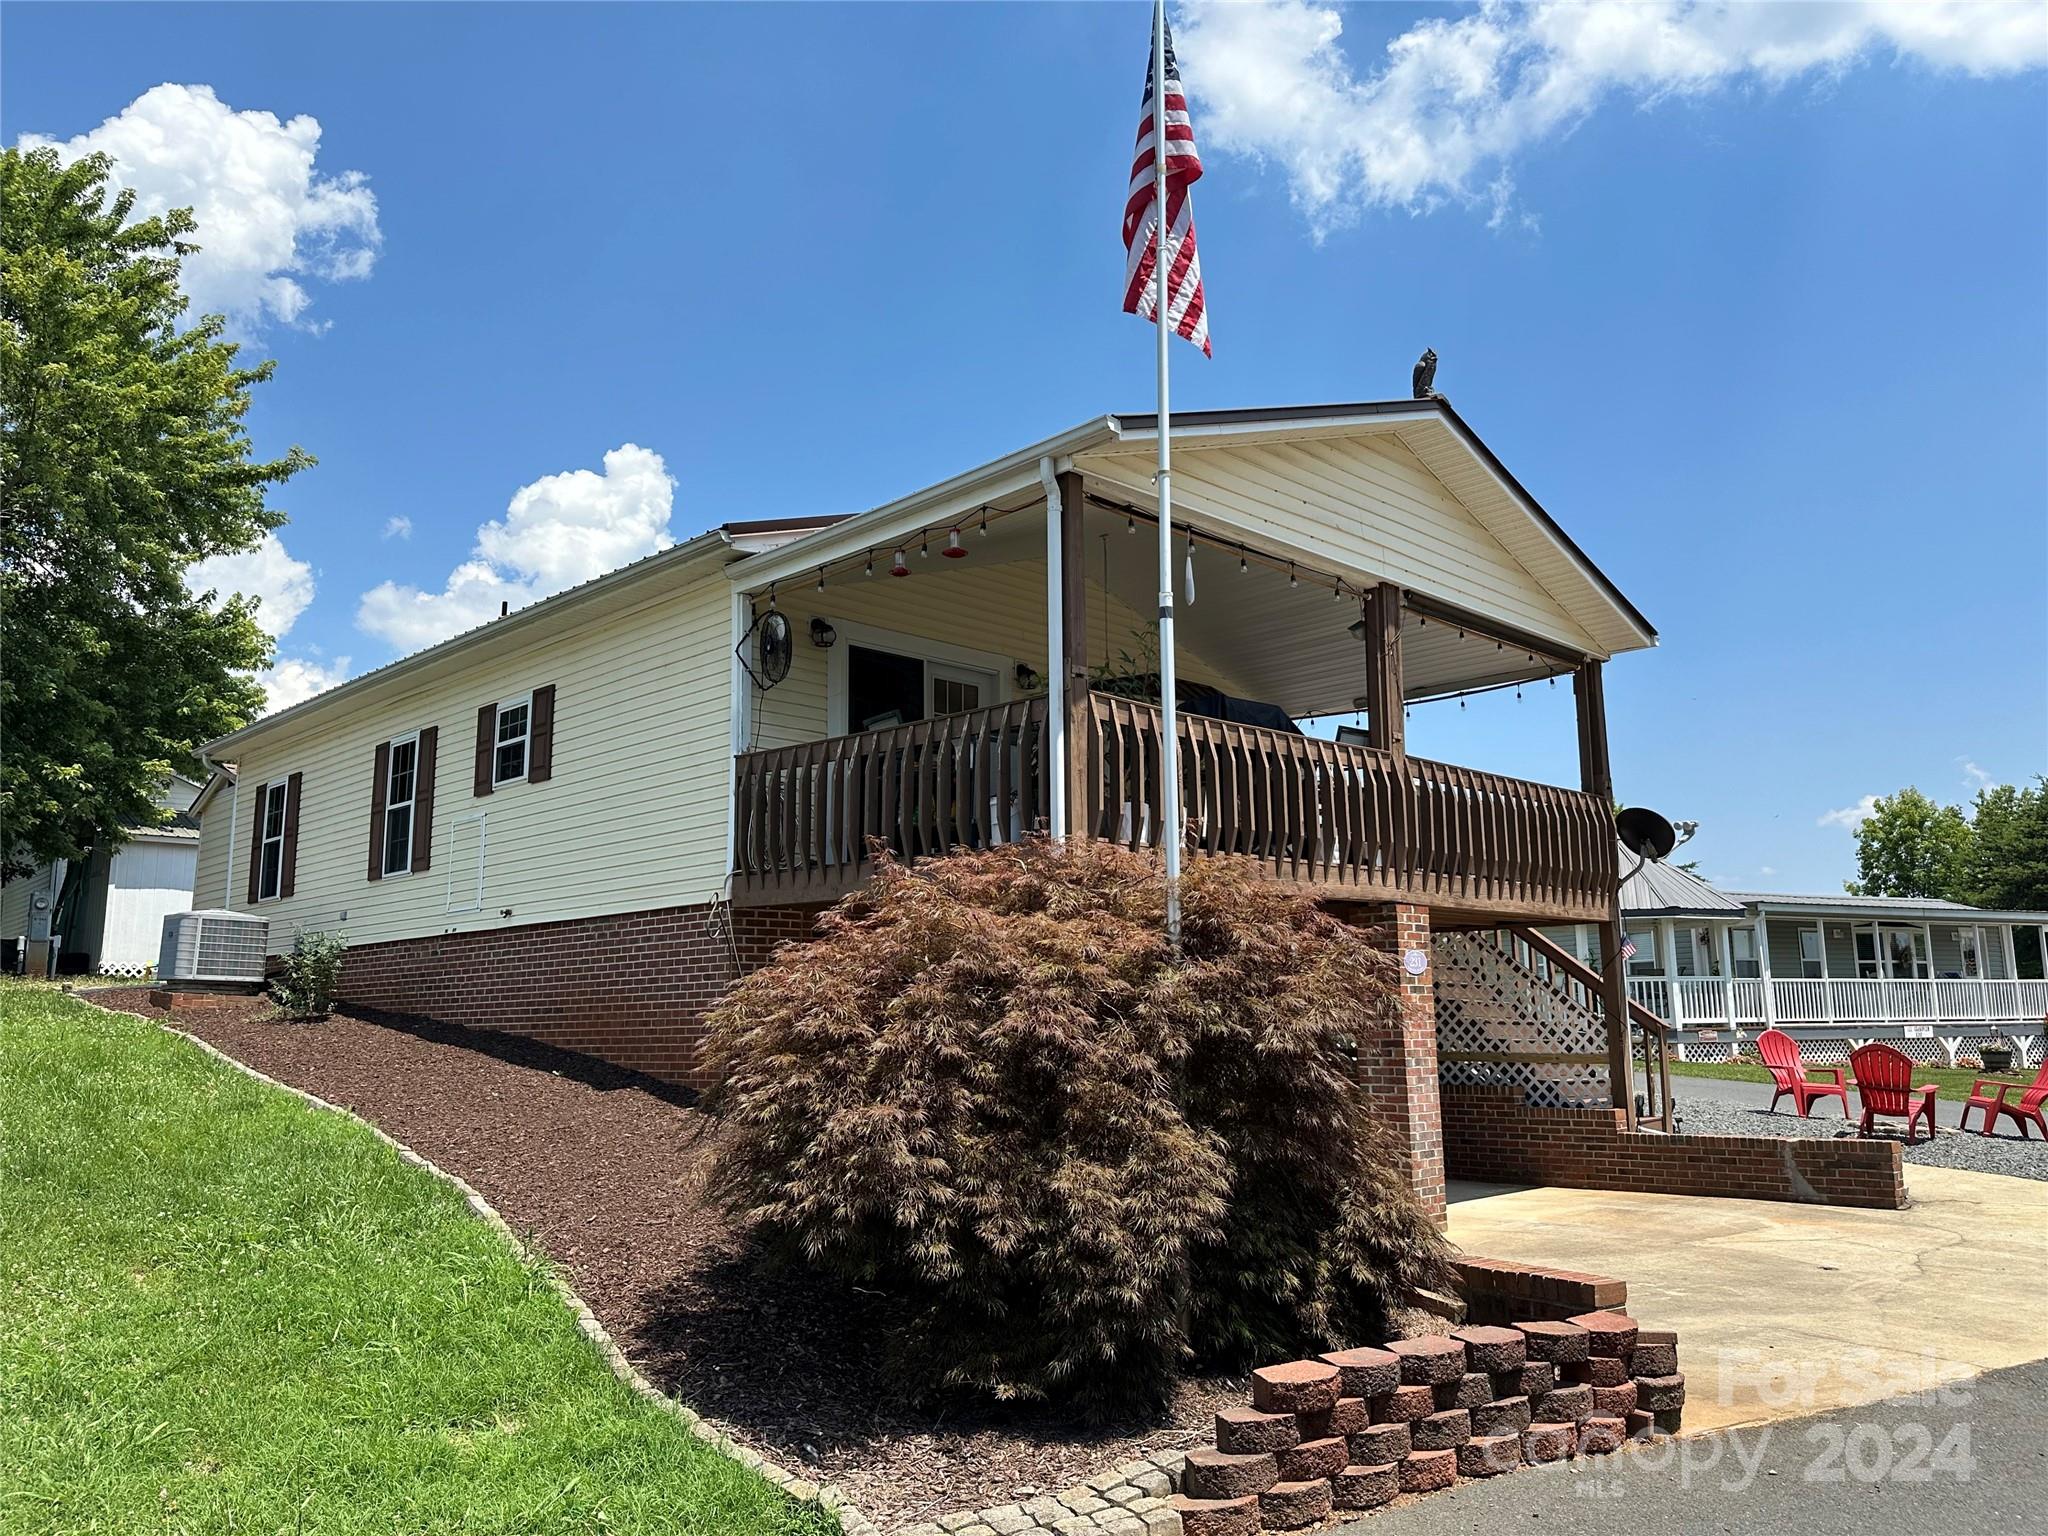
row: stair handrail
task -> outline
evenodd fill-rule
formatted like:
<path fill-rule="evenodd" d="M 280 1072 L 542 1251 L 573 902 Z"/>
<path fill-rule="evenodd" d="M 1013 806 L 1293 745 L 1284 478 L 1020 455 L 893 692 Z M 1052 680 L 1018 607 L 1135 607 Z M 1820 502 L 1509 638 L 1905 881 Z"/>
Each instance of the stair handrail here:
<path fill-rule="evenodd" d="M 1655 1099 L 1651 1114 L 1642 1118 L 1656 1122 L 1666 1133 L 1672 1129 L 1669 1063 L 1670 1024 L 1631 997 L 1628 1006 L 1630 1023 L 1644 1031 L 1646 1086 L 1654 1088 Z M 1507 930 L 1557 971 L 1580 983 L 1605 1004 L 1602 976 L 1576 956 L 1531 927 L 1510 923 Z M 1654 1067 L 1649 1059 L 1652 1041 L 1657 1058 Z"/>

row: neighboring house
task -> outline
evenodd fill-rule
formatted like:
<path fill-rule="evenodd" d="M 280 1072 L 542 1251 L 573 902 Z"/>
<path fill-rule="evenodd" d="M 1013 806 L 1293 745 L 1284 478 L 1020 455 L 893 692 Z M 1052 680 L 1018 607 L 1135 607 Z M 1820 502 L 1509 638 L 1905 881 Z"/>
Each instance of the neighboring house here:
<path fill-rule="evenodd" d="M 46 864 L 0 888 L 0 938 L 17 944 L 11 955 L 19 957 L 30 943 L 55 938 L 61 971 L 139 975 L 156 965 L 164 915 L 190 909 L 201 833 L 194 807 L 202 786 L 175 774 L 156 800 L 173 818 L 164 826 L 122 828 L 120 843 L 95 847 L 87 858 Z"/>
<path fill-rule="evenodd" d="M 1091 685 L 1143 692 L 1144 643 L 1157 603 L 1151 416 L 1102 417 L 861 515 L 728 524 L 266 717 L 204 750 L 237 770 L 203 805 L 198 902 L 268 914 L 273 952 L 309 928 L 345 934 L 344 999 L 399 1014 L 518 1031 L 656 1074 L 692 1081 L 704 1012 L 738 975 L 871 873 L 871 837 L 906 855 L 1010 840 L 1034 829 L 1149 844 L 1158 821 L 1158 709 Z M 1196 592 L 1178 608 L 1183 750 L 1194 853 L 1237 853 L 1362 920 L 1399 913 L 1404 941 L 1427 954 L 1429 930 L 1612 920 L 1616 872 L 1601 665 L 1655 642 L 1653 629 L 1443 400 L 1182 414 L 1175 418 L 1176 567 L 1192 561 Z M 1582 783 L 1567 789 L 1409 757 L 1403 702 L 1565 676 L 1577 696 Z M 1406 1085 L 1417 1137 L 1434 1137 L 1434 1038 Z M 1356 743 L 1307 738 L 1292 721 L 1360 713 L 1368 722 Z M 788 627 L 786 676 L 772 639 Z"/>
<path fill-rule="evenodd" d="M 1783 1027 L 1806 1043 L 1809 1060 L 1843 1061 L 1853 1041 L 1890 1038 L 1921 1059 L 1942 1060 L 1958 1045 L 2000 1035 L 2038 1041 L 2048 1012 L 2048 913 L 1985 910 L 1943 900 L 1723 891 L 1675 866 L 1652 863 L 1623 884 L 1622 904 L 1627 937 L 1635 946 L 1626 963 L 1630 995 L 1680 1031 L 1674 1041 L 1691 1060 L 1723 1058 L 1737 1039 L 1770 1027 Z M 1583 925 L 1553 937 L 1597 968 L 1601 950 L 1594 928 Z"/>

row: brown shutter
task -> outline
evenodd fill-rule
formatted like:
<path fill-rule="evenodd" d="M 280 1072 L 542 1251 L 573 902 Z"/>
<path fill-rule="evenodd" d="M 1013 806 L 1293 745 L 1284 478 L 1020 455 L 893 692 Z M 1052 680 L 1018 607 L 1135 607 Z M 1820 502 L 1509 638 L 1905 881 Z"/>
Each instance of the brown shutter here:
<path fill-rule="evenodd" d="M 294 895 L 296 855 L 299 829 L 302 776 L 301 772 L 294 772 L 288 776 L 285 817 L 281 855 L 280 898 Z"/>
<path fill-rule="evenodd" d="M 411 867 L 414 872 L 424 872 L 430 868 L 430 862 L 438 729 L 430 726 L 419 731 L 416 759 L 414 824 Z"/>
<path fill-rule="evenodd" d="M 255 787 L 255 811 L 249 853 L 248 882 L 248 901 L 253 906 L 260 898 L 260 879 L 263 836 L 267 798 L 267 785 L 258 783 Z"/>
<path fill-rule="evenodd" d="M 527 780 L 531 783 L 546 782 L 552 775 L 552 745 L 555 711 L 555 686 L 551 684 L 535 689 L 532 694 L 529 721 L 530 736 Z"/>
<path fill-rule="evenodd" d="M 387 806 L 390 754 L 389 742 L 377 746 L 374 756 L 370 841 L 368 865 L 368 878 L 373 881 L 381 880 L 385 843 L 385 814 Z"/>
<path fill-rule="evenodd" d="M 478 710 L 473 791 L 474 797 L 492 794 L 497 707 L 493 702 L 482 707 Z"/>

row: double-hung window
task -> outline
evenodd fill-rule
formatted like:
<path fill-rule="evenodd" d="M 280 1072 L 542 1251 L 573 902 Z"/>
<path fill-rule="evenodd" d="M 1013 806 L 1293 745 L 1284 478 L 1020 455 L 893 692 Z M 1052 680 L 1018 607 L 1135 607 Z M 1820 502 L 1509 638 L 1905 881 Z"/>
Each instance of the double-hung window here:
<path fill-rule="evenodd" d="M 526 778 L 528 773 L 531 740 L 532 712 L 531 695 L 522 695 L 497 705 L 492 774 L 492 785 L 497 786 Z"/>
<path fill-rule="evenodd" d="M 1822 930 L 1819 924 L 1802 925 L 1798 931 L 1801 971 L 1802 977 L 1806 979 L 1823 979 L 1825 972 L 1825 951 Z"/>
<path fill-rule="evenodd" d="M 285 840 L 289 786 L 287 781 L 281 780 L 263 786 L 264 805 L 260 846 L 257 897 L 258 901 L 278 899 L 281 895 L 285 849 Z"/>
<path fill-rule="evenodd" d="M 413 860 L 414 823 L 418 783 L 418 736 L 412 735 L 391 742 L 386 782 L 382 874 L 387 877 L 411 872 Z"/>

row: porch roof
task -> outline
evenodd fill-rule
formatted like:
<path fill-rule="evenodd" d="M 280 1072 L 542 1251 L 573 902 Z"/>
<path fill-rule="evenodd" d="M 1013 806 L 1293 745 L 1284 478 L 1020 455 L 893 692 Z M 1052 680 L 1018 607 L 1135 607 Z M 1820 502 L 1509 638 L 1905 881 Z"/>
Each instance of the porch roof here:
<path fill-rule="evenodd" d="M 1549 595 L 1569 621 L 1548 645 L 1603 656 L 1657 644 L 1655 628 L 1506 469 L 1444 399 L 1440 398 L 1186 412 L 1173 417 L 1174 439 L 1194 451 L 1355 436 L 1394 436 Z M 817 567 L 836 566 L 873 547 L 889 547 L 929 530 L 963 523 L 992 505 L 1003 515 L 1042 506 L 1039 469 L 1046 458 L 1059 469 L 1077 468 L 1119 493 L 1149 505 L 1149 472 L 1142 463 L 1156 439 L 1156 414 L 1103 415 L 936 484 L 851 516 L 734 565 L 728 573 L 736 585 L 755 593 Z M 1348 581 L 1379 579 L 1385 572 L 1345 572 Z M 1176 524 L 1190 515 L 1176 495 Z M 1418 585 L 1422 598 L 1447 597 Z M 1240 529 L 1229 536 L 1261 543 Z M 1289 557 L 1296 551 L 1278 546 L 1270 552 Z"/>
<path fill-rule="evenodd" d="M 1764 909 L 1774 915 L 1816 915 L 1855 919 L 2048 924 L 2048 912 L 2004 909 L 1985 909 L 1943 899 L 1870 897 L 1854 895 L 1729 892 L 1725 894 L 1749 911 Z"/>

